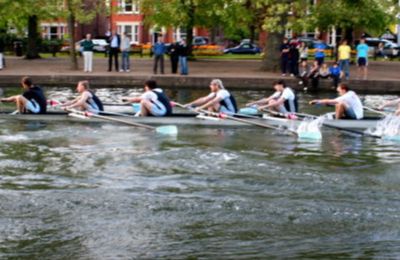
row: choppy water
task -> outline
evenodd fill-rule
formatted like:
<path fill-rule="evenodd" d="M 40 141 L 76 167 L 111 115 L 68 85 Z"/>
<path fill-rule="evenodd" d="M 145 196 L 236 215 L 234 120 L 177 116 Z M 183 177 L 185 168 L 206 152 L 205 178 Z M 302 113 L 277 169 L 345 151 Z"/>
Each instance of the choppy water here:
<path fill-rule="evenodd" d="M 304 142 L 278 132 L 254 128 L 232 129 L 188 128 L 180 127 L 178 137 L 167 137 L 130 127 L 108 124 L 47 124 L 1 121 L 0 138 L 0 258 L 7 259 L 266 259 L 275 258 L 376 259 L 400 257 L 400 165 L 399 144 L 368 138 L 362 138 L 324 129 L 322 142 Z"/>

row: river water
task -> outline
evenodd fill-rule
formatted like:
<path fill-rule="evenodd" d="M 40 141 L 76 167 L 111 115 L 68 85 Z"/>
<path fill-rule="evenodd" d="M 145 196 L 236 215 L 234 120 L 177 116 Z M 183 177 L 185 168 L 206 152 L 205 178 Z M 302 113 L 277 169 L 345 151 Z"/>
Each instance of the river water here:
<path fill-rule="evenodd" d="M 269 259 L 273 258 L 376 259 L 400 257 L 400 144 L 346 134 L 330 129 L 323 129 L 323 139 L 319 142 L 304 142 L 284 133 L 256 128 L 225 129 L 180 127 L 177 137 L 162 136 L 146 131 L 121 125 L 109 124 L 16 122 L 2 119 L 0 134 L 0 259 Z M 123 89 L 109 90 L 101 89 L 103 97 L 111 97 L 131 93 Z M 237 93 L 239 101 L 262 96 L 260 92 Z M 49 96 L 69 95 L 65 89 L 47 90 Z M 174 93 L 177 100 L 184 101 L 188 93 Z M 303 95 L 302 107 L 313 95 Z M 14 90 L 5 90 L 7 95 Z"/>

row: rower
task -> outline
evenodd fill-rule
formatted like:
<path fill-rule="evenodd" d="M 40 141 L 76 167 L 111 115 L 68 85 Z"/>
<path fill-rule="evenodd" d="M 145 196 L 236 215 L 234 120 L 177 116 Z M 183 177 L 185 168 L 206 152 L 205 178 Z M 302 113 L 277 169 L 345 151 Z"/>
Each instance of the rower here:
<path fill-rule="evenodd" d="M 397 110 L 396 108 L 395 114 L 396 116 L 400 116 L 400 98 L 397 99 L 389 101 L 387 101 L 382 105 L 378 107 L 379 110 L 383 110 L 385 107 L 392 106 L 396 106 L 397 104 Z"/>
<path fill-rule="evenodd" d="M 62 104 L 62 106 L 65 110 L 72 109 L 77 109 L 83 111 L 87 111 L 92 113 L 97 114 L 101 111 L 103 111 L 103 105 L 101 101 L 94 93 L 90 88 L 89 81 L 79 81 L 77 85 L 76 90 L 80 95 L 74 99 L 70 101 L 68 101 Z"/>
<path fill-rule="evenodd" d="M 274 89 L 277 91 L 269 97 L 252 103 L 254 103 L 259 105 L 258 109 L 260 110 L 267 109 L 271 109 L 275 111 L 279 112 L 283 114 L 292 114 L 298 112 L 298 107 L 297 98 L 294 92 L 291 88 L 286 86 L 285 82 L 282 79 L 274 83 Z"/>
<path fill-rule="evenodd" d="M 237 113 L 237 107 L 236 102 L 234 96 L 230 92 L 226 90 L 221 80 L 219 79 L 213 79 L 209 85 L 211 92 L 209 95 L 199 98 L 185 105 L 187 107 L 193 107 L 194 105 L 196 111 L 205 110 L 212 112 L 219 112 L 229 114 L 233 114 Z"/>
<path fill-rule="evenodd" d="M 140 103 L 140 111 L 136 114 L 139 116 L 158 116 L 156 117 L 168 116 L 172 114 L 172 108 L 169 99 L 162 89 L 157 87 L 157 84 L 155 80 L 147 80 L 144 85 L 144 93 L 139 97 L 126 97 L 122 98 L 122 101 L 130 103 Z"/>
<path fill-rule="evenodd" d="M 16 103 L 17 110 L 13 113 L 23 113 L 42 114 L 46 113 L 47 103 L 46 98 L 41 88 L 33 84 L 31 78 L 27 77 L 22 77 L 21 84 L 24 90 L 23 94 L 0 99 L 1 102 L 12 102 Z"/>
<path fill-rule="evenodd" d="M 334 99 L 318 99 L 310 101 L 311 105 L 317 104 L 326 105 L 335 105 L 335 111 L 336 119 L 363 119 L 363 107 L 362 103 L 360 99 L 354 91 L 349 90 L 349 88 L 346 84 L 342 83 L 337 87 L 337 91 L 340 96 Z"/>

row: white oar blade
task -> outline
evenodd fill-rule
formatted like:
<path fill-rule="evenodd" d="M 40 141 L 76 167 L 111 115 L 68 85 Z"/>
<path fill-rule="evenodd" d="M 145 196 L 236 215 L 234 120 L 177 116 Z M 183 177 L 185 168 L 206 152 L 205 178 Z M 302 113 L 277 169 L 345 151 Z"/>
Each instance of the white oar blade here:
<path fill-rule="evenodd" d="M 321 132 L 300 132 L 298 133 L 298 137 L 299 139 L 310 140 L 320 140 L 322 139 L 322 135 Z"/>
<path fill-rule="evenodd" d="M 178 133 L 178 128 L 174 125 L 170 125 L 168 126 L 164 126 L 158 127 L 156 128 L 156 132 L 163 135 L 177 135 Z"/>
<path fill-rule="evenodd" d="M 258 115 L 259 113 L 259 112 L 256 108 L 250 107 L 244 107 L 246 108 L 242 108 L 239 110 L 239 114 L 250 115 Z"/>
<path fill-rule="evenodd" d="M 382 136 L 382 139 L 386 141 L 399 142 L 400 142 L 400 135 L 395 135 L 393 136 Z"/>

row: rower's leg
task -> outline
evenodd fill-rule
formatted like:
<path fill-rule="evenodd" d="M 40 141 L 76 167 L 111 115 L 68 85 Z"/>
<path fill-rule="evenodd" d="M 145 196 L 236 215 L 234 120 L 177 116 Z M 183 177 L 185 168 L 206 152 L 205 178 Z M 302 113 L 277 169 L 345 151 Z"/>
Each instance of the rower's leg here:
<path fill-rule="evenodd" d="M 17 110 L 21 113 L 23 113 L 25 110 L 26 104 L 28 101 L 24 96 L 20 95 L 18 97 L 17 95 L 15 101 L 17 108 Z"/>
<path fill-rule="evenodd" d="M 140 109 L 141 116 L 147 116 L 151 114 L 151 107 L 153 104 L 151 101 L 147 100 L 145 100 L 143 99 L 140 104 L 141 104 L 141 111 Z"/>
<path fill-rule="evenodd" d="M 336 119 L 340 119 L 344 117 L 346 109 L 346 107 L 344 103 L 338 103 L 335 107 L 335 109 Z"/>

